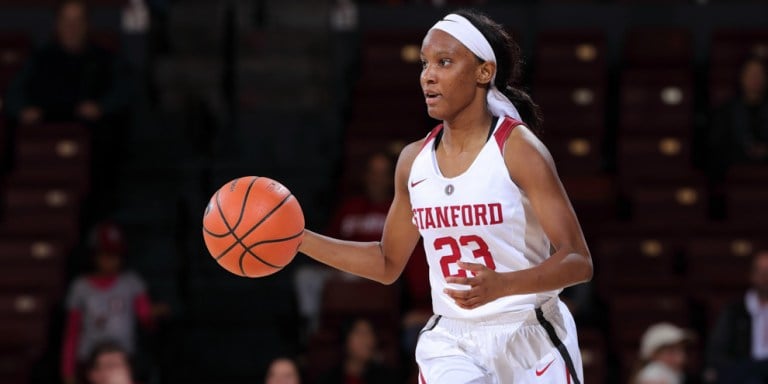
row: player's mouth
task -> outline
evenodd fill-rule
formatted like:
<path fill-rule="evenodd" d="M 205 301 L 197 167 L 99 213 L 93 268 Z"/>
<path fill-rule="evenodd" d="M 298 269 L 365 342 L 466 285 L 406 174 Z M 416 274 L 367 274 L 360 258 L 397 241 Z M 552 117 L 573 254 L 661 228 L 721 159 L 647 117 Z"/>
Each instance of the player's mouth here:
<path fill-rule="evenodd" d="M 425 100 L 427 105 L 433 105 L 443 96 L 440 94 L 435 92 L 427 91 L 428 92 L 424 92 Z"/>

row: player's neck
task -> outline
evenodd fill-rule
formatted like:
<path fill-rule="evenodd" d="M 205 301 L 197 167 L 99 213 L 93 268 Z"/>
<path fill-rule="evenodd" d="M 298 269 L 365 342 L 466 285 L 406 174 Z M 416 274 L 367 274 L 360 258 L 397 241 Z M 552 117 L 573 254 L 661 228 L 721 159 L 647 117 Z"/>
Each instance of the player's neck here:
<path fill-rule="evenodd" d="M 488 130 L 493 118 L 484 105 L 481 112 L 467 111 L 457 114 L 453 119 L 443 121 L 444 130 L 441 145 L 449 152 L 463 152 L 484 144 L 488 134 Z"/>

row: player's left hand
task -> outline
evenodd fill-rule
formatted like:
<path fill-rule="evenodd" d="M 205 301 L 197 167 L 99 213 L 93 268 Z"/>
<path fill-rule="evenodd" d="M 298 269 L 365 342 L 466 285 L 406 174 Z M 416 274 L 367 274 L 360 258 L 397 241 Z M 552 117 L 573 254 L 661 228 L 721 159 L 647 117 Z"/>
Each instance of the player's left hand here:
<path fill-rule="evenodd" d="M 458 290 L 447 288 L 443 290 L 448 296 L 455 300 L 456 304 L 462 308 L 467 309 L 472 309 L 481 306 L 498 298 L 504 296 L 504 292 L 505 284 L 501 274 L 490 269 L 482 264 L 474 263 L 458 262 L 459 267 L 469 272 L 475 276 L 459 277 L 450 277 L 446 278 L 446 282 L 456 284 L 469 285 L 471 289 L 465 290 Z"/>

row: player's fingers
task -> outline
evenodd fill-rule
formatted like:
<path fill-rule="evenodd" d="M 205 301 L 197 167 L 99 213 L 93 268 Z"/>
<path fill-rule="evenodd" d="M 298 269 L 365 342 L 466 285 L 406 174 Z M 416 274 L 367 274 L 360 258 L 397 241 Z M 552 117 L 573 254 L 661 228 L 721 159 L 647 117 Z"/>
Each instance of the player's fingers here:
<path fill-rule="evenodd" d="M 455 300 L 466 300 L 477 295 L 472 290 L 466 289 L 454 289 L 446 288 L 444 291 L 449 297 Z"/>
<path fill-rule="evenodd" d="M 460 261 L 459 260 L 458 265 L 460 268 L 474 272 L 479 272 L 485 269 L 485 265 L 477 263 L 471 263 Z"/>
<path fill-rule="evenodd" d="M 457 303 L 461 308 L 468 309 L 473 309 L 481 305 L 482 305 L 482 303 L 479 297 L 474 297 L 467 299 L 460 302 L 457 301 Z"/>
<path fill-rule="evenodd" d="M 455 300 L 460 299 L 467 299 L 472 296 L 470 296 L 470 291 L 468 290 L 461 290 L 447 289 L 447 287 L 444 291 L 447 295 Z"/>
<path fill-rule="evenodd" d="M 473 287 L 480 283 L 480 281 L 475 277 L 450 277 L 446 279 L 447 284 L 448 283 L 458 284 L 471 286 Z"/>
<path fill-rule="evenodd" d="M 469 278 L 465 277 L 449 277 L 445 279 L 447 283 L 455 284 L 470 285 Z"/>

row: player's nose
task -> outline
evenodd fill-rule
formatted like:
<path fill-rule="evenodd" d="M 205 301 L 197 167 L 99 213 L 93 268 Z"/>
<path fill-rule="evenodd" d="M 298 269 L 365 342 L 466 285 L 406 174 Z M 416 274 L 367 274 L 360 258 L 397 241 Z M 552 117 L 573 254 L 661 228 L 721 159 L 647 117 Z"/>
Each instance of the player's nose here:
<path fill-rule="evenodd" d="M 436 81 L 435 71 L 434 71 L 432 66 L 428 64 L 426 65 L 425 65 L 421 73 L 420 80 L 422 87 L 427 84 L 434 84 Z"/>

